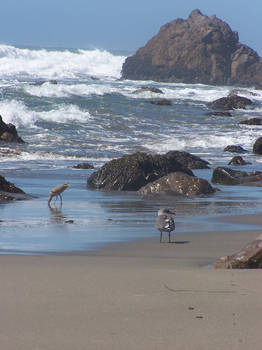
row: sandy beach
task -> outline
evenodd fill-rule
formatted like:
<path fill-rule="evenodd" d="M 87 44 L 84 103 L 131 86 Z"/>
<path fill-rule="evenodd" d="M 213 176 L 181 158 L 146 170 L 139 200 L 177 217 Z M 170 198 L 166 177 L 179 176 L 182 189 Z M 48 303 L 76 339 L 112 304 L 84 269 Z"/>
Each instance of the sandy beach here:
<path fill-rule="evenodd" d="M 133 242 L 111 245 L 100 251 L 75 254 L 68 254 L 44 256 L 0 255 L 0 276 L 1 280 L 0 297 L 0 339 L 1 349 L 8 350 L 96 350 L 134 350 L 172 349 L 181 350 L 218 350 L 222 349 L 251 350 L 261 349 L 262 337 L 261 322 L 262 270 L 216 270 L 204 267 L 224 255 L 228 255 L 236 251 L 255 238 L 261 232 L 257 230 L 222 232 L 177 234 L 175 244 L 159 243 L 158 238 L 140 240 Z M 247 222 L 251 217 L 234 217 L 235 222 Z M 261 224 L 260 214 L 253 217 L 252 223 Z"/>

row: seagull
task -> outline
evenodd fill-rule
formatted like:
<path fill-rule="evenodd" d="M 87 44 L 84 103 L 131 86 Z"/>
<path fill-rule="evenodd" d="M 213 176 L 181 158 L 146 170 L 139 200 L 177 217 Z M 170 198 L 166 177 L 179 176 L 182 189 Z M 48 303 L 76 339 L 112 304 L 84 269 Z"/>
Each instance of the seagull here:
<path fill-rule="evenodd" d="M 172 215 L 175 215 L 175 212 L 167 208 L 162 208 L 158 211 L 158 215 L 156 221 L 155 226 L 160 232 L 160 244 L 162 241 L 162 236 L 163 232 L 168 232 L 169 239 L 169 243 L 171 243 L 171 232 L 175 230 L 175 223 L 173 218 Z"/>
<path fill-rule="evenodd" d="M 68 183 L 66 183 L 61 185 L 56 186 L 52 189 L 51 189 L 48 200 L 48 206 L 51 207 L 50 204 L 54 196 L 55 198 L 56 196 L 56 201 L 59 195 L 60 199 L 61 207 L 62 205 L 62 198 L 61 193 L 68 188 L 70 184 Z"/>

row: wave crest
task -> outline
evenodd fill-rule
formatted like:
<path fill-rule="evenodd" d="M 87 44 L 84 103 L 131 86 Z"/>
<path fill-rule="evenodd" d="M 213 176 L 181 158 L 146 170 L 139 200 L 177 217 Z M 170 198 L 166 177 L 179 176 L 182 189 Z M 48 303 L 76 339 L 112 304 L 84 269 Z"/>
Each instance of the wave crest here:
<path fill-rule="evenodd" d="M 90 50 L 77 50 L 73 51 L 67 50 L 27 49 L 23 49 L 8 45 L 0 45 L 0 74 L 2 78 L 9 78 L 18 79 L 22 77 L 37 79 L 73 79 L 93 76 L 100 77 L 104 77 L 119 78 L 125 57 L 114 55 L 107 51 L 98 49 Z"/>

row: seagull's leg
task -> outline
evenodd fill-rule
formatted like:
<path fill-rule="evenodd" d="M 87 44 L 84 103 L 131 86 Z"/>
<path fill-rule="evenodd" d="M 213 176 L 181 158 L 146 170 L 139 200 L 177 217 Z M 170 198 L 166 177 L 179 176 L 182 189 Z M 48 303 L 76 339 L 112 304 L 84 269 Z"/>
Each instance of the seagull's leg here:
<path fill-rule="evenodd" d="M 171 231 L 169 231 L 168 235 L 169 233 L 169 243 L 171 243 Z"/>
<path fill-rule="evenodd" d="M 162 231 L 160 231 L 160 244 L 162 241 Z"/>

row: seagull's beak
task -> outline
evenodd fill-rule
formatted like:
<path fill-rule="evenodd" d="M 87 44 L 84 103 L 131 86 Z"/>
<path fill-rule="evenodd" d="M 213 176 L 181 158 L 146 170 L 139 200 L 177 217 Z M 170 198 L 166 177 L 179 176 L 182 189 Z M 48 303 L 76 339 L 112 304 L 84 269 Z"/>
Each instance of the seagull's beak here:
<path fill-rule="evenodd" d="M 170 210 L 169 209 L 169 214 L 175 215 L 176 213 L 174 211 Z"/>

